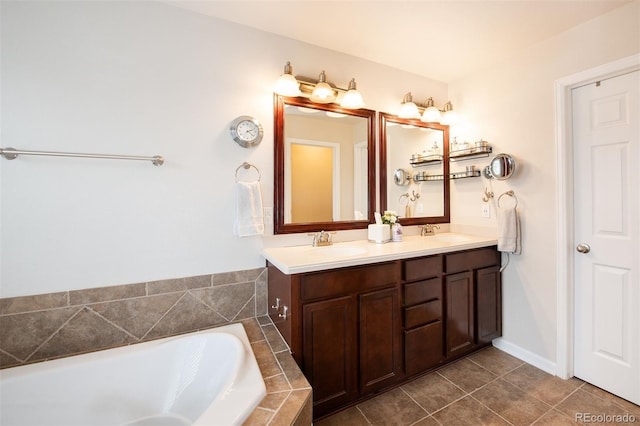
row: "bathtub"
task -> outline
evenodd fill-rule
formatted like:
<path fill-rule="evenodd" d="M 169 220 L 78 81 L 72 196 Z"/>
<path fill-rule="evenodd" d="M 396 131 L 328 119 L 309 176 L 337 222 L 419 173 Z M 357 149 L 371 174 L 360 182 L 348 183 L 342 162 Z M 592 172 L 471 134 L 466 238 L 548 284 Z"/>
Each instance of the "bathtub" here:
<path fill-rule="evenodd" d="M 24 425 L 46 425 L 85 426 L 114 425 L 147 426 L 226 425 L 241 424 L 249 415 L 266 394 L 265 385 L 242 324 L 234 324 L 205 331 L 35 364 L 0 370 L 0 422 L 3 426 Z"/>

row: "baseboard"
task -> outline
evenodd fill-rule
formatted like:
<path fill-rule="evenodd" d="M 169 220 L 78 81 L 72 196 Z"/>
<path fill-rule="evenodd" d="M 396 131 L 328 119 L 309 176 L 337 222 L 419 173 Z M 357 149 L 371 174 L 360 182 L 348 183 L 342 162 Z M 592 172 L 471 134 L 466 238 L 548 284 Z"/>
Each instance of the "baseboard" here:
<path fill-rule="evenodd" d="M 492 341 L 493 346 L 511 355 L 552 375 L 556 375 L 556 363 L 540 356 L 517 345 L 502 338 L 497 338 Z"/>

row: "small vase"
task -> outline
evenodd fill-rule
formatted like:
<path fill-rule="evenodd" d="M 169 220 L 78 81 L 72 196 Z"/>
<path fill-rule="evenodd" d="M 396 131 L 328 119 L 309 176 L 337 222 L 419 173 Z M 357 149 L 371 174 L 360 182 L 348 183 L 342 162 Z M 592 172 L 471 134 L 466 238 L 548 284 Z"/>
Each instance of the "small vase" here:
<path fill-rule="evenodd" d="M 392 241 L 394 242 L 398 242 L 402 241 L 402 227 L 400 223 L 396 223 L 391 226 Z"/>

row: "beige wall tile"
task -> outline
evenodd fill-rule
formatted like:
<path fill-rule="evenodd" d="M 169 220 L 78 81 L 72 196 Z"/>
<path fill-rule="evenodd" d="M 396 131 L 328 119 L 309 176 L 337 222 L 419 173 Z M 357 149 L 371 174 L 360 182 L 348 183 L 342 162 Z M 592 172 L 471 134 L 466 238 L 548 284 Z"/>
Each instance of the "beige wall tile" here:
<path fill-rule="evenodd" d="M 99 303 L 90 305 L 93 310 L 140 339 L 158 322 L 181 297 L 181 293 L 170 293 L 158 295 L 128 299 L 110 302 Z"/>
<path fill-rule="evenodd" d="M 77 307 L 64 308 L 10 315 L 0 316 L 0 329 L 3 331 L 0 334 L 0 348 L 4 351 L 13 356 L 24 361 L 44 342 L 67 321 L 81 309 Z"/>
<path fill-rule="evenodd" d="M 298 366 L 293 358 L 288 351 L 276 353 L 276 356 L 293 389 L 310 389 L 310 386 L 307 380 L 300 370 Z"/>
<path fill-rule="evenodd" d="M 0 315 L 21 313 L 65 307 L 69 306 L 68 299 L 68 292 L 59 292 L 40 295 L 17 297 L 0 299 Z"/>
<path fill-rule="evenodd" d="M 167 313 L 144 337 L 145 340 L 175 335 L 191 331 L 213 327 L 227 322 L 227 320 L 215 312 L 190 293 L 186 292 L 180 299 Z"/>
<path fill-rule="evenodd" d="M 300 411 L 301 407 L 304 407 L 311 393 L 310 390 L 300 390 L 296 391 L 292 391 L 273 418 L 269 426 L 290 426 L 294 424 L 301 413 Z M 312 422 L 302 423 L 306 420 L 302 419 L 300 424 L 305 424 L 310 425 Z M 306 411 L 303 409 L 302 414 Z"/>
<path fill-rule="evenodd" d="M 101 317 L 91 310 L 85 307 L 69 321 L 34 353 L 30 360 L 40 360 L 61 357 L 72 353 L 76 354 L 125 345 L 137 341 L 137 339 Z"/>
<path fill-rule="evenodd" d="M 77 305 L 124 299 L 134 297 L 140 297 L 146 295 L 145 283 L 139 283 L 137 284 L 131 284 L 114 286 L 70 291 L 69 294 L 69 299 L 70 305 Z"/>

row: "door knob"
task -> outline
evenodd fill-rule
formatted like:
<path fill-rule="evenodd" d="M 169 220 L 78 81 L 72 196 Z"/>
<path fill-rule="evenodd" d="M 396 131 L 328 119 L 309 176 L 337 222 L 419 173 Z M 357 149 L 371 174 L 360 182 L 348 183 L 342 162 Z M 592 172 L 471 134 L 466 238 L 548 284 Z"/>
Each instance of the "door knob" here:
<path fill-rule="evenodd" d="M 577 245 L 576 250 L 581 253 L 585 254 L 590 252 L 591 248 L 590 248 L 589 244 L 583 243 L 581 243 Z"/>

